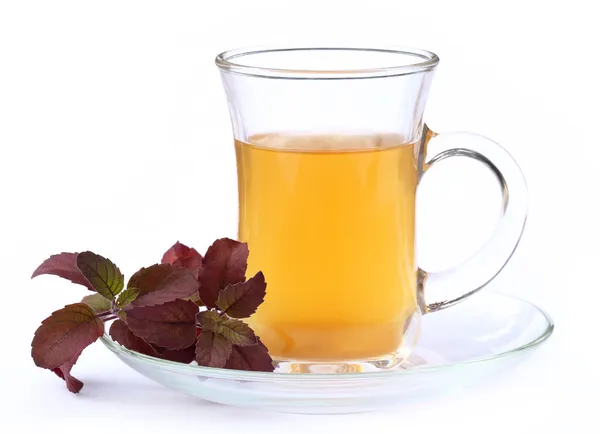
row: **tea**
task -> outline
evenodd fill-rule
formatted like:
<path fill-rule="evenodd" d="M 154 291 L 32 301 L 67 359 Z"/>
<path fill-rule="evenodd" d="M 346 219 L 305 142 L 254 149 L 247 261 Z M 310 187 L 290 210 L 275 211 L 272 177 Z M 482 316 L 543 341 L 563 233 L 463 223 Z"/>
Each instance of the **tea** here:
<path fill-rule="evenodd" d="M 236 141 L 239 188 L 239 239 L 248 243 L 250 251 L 248 276 L 262 269 L 268 282 L 266 300 L 249 321 L 275 358 L 321 361 L 369 358 L 393 353 L 401 346 L 405 327 L 417 311 L 415 247 L 415 198 L 418 179 L 415 145 L 392 135 L 356 136 L 289 136 L 272 134 L 251 136 L 248 143 Z"/>

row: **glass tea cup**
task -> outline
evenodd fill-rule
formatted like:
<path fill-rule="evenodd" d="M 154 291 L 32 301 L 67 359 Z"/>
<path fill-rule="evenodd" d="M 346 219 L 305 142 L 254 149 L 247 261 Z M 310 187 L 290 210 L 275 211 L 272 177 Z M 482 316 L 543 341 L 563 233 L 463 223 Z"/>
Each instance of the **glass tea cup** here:
<path fill-rule="evenodd" d="M 409 353 L 418 338 L 421 317 L 452 306 L 477 292 L 498 274 L 510 258 L 520 239 L 526 219 L 527 197 L 525 179 L 513 158 L 493 140 L 471 133 L 434 134 L 421 119 L 439 56 L 425 50 L 400 48 L 303 46 L 299 47 L 269 47 L 227 51 L 216 57 L 228 102 L 233 129 L 237 165 L 239 213 L 238 239 L 249 244 L 248 276 L 262 270 L 268 283 L 266 299 L 249 321 L 277 363 L 287 363 L 299 372 L 353 370 L 367 368 L 385 369 L 397 366 Z M 439 161 L 454 156 L 471 157 L 489 168 L 501 186 L 502 216 L 493 236 L 479 251 L 463 263 L 443 272 L 428 272 L 417 267 L 415 248 L 415 213 L 418 184 L 428 169 Z"/>

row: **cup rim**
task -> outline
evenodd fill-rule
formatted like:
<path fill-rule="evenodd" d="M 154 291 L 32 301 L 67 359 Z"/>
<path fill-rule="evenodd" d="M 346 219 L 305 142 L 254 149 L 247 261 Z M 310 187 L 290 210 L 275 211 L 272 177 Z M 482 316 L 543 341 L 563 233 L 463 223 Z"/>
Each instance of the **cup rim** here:
<path fill-rule="evenodd" d="M 220 70 L 232 73 L 256 77 L 285 79 L 306 80 L 356 79 L 394 77 L 420 73 L 432 70 L 436 67 L 440 59 L 435 53 L 422 49 L 401 46 L 347 45 L 305 45 L 275 45 L 238 48 L 222 52 L 216 56 L 215 63 Z M 259 54 L 291 51 L 343 51 L 372 52 L 413 56 L 415 62 L 380 67 L 353 69 L 293 69 L 266 67 L 247 65 L 237 62 L 236 59 Z"/>

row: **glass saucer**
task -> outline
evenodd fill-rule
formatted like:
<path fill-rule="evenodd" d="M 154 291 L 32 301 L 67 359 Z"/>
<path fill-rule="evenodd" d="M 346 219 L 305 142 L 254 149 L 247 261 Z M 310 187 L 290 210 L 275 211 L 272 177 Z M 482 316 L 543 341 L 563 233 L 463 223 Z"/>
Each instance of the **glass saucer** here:
<path fill-rule="evenodd" d="M 548 314 L 527 301 L 490 291 L 484 291 L 452 308 L 424 316 L 419 341 L 409 358 L 396 368 L 382 371 L 325 374 L 313 373 L 289 373 L 289 366 L 282 364 L 272 373 L 242 371 L 201 367 L 162 360 L 128 350 L 116 343 L 106 333 L 102 338 L 103 343 L 128 365 L 140 373 L 166 386 L 211 402 L 295 413 L 349 413 L 375 410 L 407 401 L 422 400 L 438 394 L 444 394 L 486 379 L 495 379 L 508 372 L 529 355 L 552 334 L 554 324 Z"/>

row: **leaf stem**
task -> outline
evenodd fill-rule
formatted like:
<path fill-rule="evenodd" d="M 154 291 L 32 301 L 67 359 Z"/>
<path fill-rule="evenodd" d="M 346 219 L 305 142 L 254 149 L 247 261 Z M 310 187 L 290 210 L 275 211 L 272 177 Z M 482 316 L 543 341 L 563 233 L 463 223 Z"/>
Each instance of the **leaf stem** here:
<path fill-rule="evenodd" d="M 110 311 L 108 311 L 97 315 L 98 318 L 105 322 L 117 318 L 117 315 L 114 313 Z"/>

